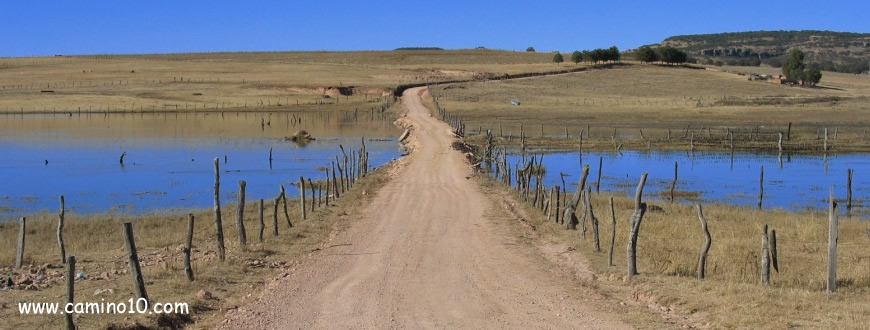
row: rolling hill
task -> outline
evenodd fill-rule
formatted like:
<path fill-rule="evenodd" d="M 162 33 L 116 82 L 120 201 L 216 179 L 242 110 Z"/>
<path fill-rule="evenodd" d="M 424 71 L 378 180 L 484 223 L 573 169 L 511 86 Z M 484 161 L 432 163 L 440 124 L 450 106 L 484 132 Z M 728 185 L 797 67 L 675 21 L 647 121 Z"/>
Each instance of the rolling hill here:
<path fill-rule="evenodd" d="M 700 61 L 711 64 L 718 61 L 731 65 L 759 65 L 763 63 L 778 67 L 783 59 L 790 49 L 798 48 L 806 52 L 808 61 L 818 63 L 823 70 L 852 73 L 864 73 L 870 70 L 867 65 L 870 60 L 870 33 L 861 33 L 803 30 L 801 31 L 759 31 L 673 36 L 662 41 L 659 45 L 670 45 L 686 51 Z"/>

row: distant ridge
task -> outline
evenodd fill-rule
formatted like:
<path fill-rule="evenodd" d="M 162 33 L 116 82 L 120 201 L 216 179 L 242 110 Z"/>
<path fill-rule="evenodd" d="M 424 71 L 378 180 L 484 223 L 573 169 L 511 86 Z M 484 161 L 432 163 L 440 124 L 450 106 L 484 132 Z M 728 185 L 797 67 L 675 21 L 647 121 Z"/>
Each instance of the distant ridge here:
<path fill-rule="evenodd" d="M 853 73 L 864 73 L 870 70 L 870 33 L 860 33 L 808 30 L 799 31 L 755 31 L 673 36 L 661 41 L 661 45 L 670 45 L 684 50 L 701 61 L 707 63 L 721 61 L 731 65 L 758 65 L 762 63 L 778 67 L 790 49 L 799 48 L 806 53 L 808 61 L 818 63 L 823 70 Z"/>
<path fill-rule="evenodd" d="M 443 48 L 437 47 L 401 47 L 399 48 L 393 49 L 397 51 L 410 50 L 416 50 L 414 51 L 423 50 L 444 50 Z"/>

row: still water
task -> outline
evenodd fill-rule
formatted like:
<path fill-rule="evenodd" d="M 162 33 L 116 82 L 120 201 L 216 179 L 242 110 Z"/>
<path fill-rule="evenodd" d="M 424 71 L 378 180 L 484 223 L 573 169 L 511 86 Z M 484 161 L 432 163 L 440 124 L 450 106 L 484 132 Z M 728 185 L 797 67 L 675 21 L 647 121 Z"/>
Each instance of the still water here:
<path fill-rule="evenodd" d="M 212 114 L 99 115 L 90 117 L 34 116 L 0 118 L 0 222 L 40 211 L 56 212 L 59 195 L 64 195 L 68 211 L 78 213 L 118 212 L 136 214 L 153 211 L 182 212 L 187 209 L 211 207 L 213 202 L 214 158 L 220 158 L 222 202 L 235 201 L 239 180 L 246 180 L 246 198 L 250 201 L 275 198 L 282 183 L 291 197 L 299 194 L 296 185 L 300 176 L 315 180 L 325 177 L 324 169 L 340 153 L 339 144 L 347 151 L 358 150 L 364 138 L 369 155 L 369 166 L 377 167 L 399 156 L 399 146 L 396 141 L 397 129 L 388 119 L 348 114 L 258 114 L 254 113 Z M 309 131 L 317 139 L 304 146 L 283 139 L 298 129 Z M 127 153 L 123 166 L 118 162 L 122 151 Z M 273 160 L 269 162 L 270 147 Z"/>
<path fill-rule="evenodd" d="M 566 153 L 544 154 L 543 161 L 546 171 L 543 183 L 548 187 L 562 183 L 559 173 L 564 173 L 566 185 L 569 191 L 575 191 L 582 164 L 590 164 L 589 181 L 595 189 L 600 160 L 603 168 L 600 187 L 601 191 L 614 191 L 631 197 L 643 171 L 649 172 L 644 192 L 645 198 L 665 200 L 674 176 L 674 162 L 678 163 L 678 178 L 676 190 L 684 193 L 676 197 L 684 202 L 716 202 L 755 207 L 757 203 L 761 167 L 764 166 L 764 207 L 792 210 L 826 209 L 829 187 L 833 186 L 836 199 L 846 199 L 847 169 L 854 169 L 852 186 L 853 202 L 853 214 L 867 214 L 867 202 L 870 195 L 870 156 L 863 154 L 815 155 L 782 155 L 781 162 L 777 154 L 698 152 L 636 152 L 628 151 L 621 154 L 608 152 L 584 152 L 581 159 L 578 153 Z M 511 166 L 521 160 L 521 155 L 508 155 L 508 161 Z M 841 209 L 845 209 L 845 203 L 841 203 Z"/>

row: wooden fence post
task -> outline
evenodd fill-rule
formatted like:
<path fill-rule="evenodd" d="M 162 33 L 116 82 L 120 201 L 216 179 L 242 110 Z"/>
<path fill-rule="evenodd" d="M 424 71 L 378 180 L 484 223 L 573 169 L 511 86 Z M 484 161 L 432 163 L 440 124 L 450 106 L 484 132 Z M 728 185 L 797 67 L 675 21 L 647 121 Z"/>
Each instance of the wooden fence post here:
<path fill-rule="evenodd" d="M 194 216 L 191 212 L 188 216 L 188 220 L 187 233 L 183 253 L 183 257 L 184 269 L 186 277 L 188 281 L 194 281 L 194 276 L 191 264 L 192 242 L 194 231 Z"/>
<path fill-rule="evenodd" d="M 66 259 L 65 246 L 63 238 L 63 231 L 65 219 L 65 204 L 64 197 L 62 194 L 59 198 L 60 209 L 59 211 L 58 220 L 57 233 L 56 233 L 61 263 L 65 263 Z"/>
<path fill-rule="evenodd" d="M 556 195 L 555 204 L 555 211 L 554 220 L 556 223 L 560 223 L 561 217 L 560 218 L 561 200 L 561 193 L 560 188 L 557 184 L 554 188 L 555 190 L 555 197 Z"/>
<path fill-rule="evenodd" d="M 788 126 L 786 137 L 787 138 L 785 139 L 790 141 L 790 134 L 792 126 L 792 123 L 790 122 L 789 121 Z"/>
<path fill-rule="evenodd" d="M 670 202 L 674 203 L 675 198 L 675 194 L 674 196 L 675 191 L 675 187 L 678 179 L 678 163 L 679 162 L 675 161 L 674 168 L 674 179 L 672 182 L 670 190 Z"/>
<path fill-rule="evenodd" d="M 305 186 L 305 181 L 300 175 L 299 184 L 300 196 L 301 218 L 303 220 L 307 219 L 306 208 Z"/>
<path fill-rule="evenodd" d="M 705 242 L 700 251 L 699 258 L 697 273 L 697 277 L 700 281 L 705 278 L 705 269 L 707 253 L 708 253 L 711 246 L 712 239 L 710 233 L 708 229 L 707 222 L 703 214 L 702 207 L 700 204 L 696 204 L 699 219 L 701 226 L 702 231 L 705 237 Z"/>
<path fill-rule="evenodd" d="M 26 217 L 20 217 L 20 228 L 19 232 L 18 241 L 16 261 L 16 268 L 22 268 L 23 264 L 23 260 L 25 247 L 26 225 Z"/>
<path fill-rule="evenodd" d="M 612 197 L 609 198 L 609 203 L 612 222 L 611 237 L 608 254 L 608 266 L 613 266 L 613 253 L 616 234 L 616 220 L 614 206 Z"/>
<path fill-rule="evenodd" d="M 828 132 L 827 128 L 825 128 L 824 131 L 824 138 L 823 151 L 826 152 L 827 152 L 828 133 Z"/>
<path fill-rule="evenodd" d="M 599 157 L 599 169 L 597 177 L 596 186 L 596 193 L 600 193 L 600 187 L 601 179 L 603 168 L 603 157 Z"/>
<path fill-rule="evenodd" d="M 259 221 L 260 225 L 258 235 L 258 239 L 259 243 L 263 243 L 264 241 L 265 222 L 264 221 L 264 201 L 263 199 L 259 199 Z"/>
<path fill-rule="evenodd" d="M 838 232 L 838 221 L 837 204 L 834 200 L 833 186 L 831 185 L 829 199 L 829 224 L 828 247 L 827 277 L 826 284 L 826 288 L 828 292 L 835 292 L 837 289 L 836 277 L 837 267 L 837 254 Z"/>
<path fill-rule="evenodd" d="M 769 249 L 768 224 L 763 224 L 762 241 L 761 264 L 761 285 L 765 286 L 769 285 L 770 266 Z"/>
<path fill-rule="evenodd" d="M 326 183 L 325 188 L 326 190 L 324 202 L 325 202 L 325 206 L 329 206 L 330 183 L 329 170 L 327 169 L 325 169 L 326 175 Z"/>
<path fill-rule="evenodd" d="M 133 234 L 133 228 L 131 222 L 126 222 L 122 224 L 122 233 L 126 249 L 128 253 L 128 259 L 131 270 L 131 274 L 133 281 L 135 293 L 138 299 L 143 299 L 148 300 L 148 298 L 143 277 L 141 271 Z"/>
<path fill-rule="evenodd" d="M 224 261 L 225 259 L 225 249 L 221 215 L 219 190 L 220 184 L 219 159 L 216 156 L 213 161 L 214 165 L 215 178 L 214 189 L 214 208 L 216 231 L 216 247 L 219 260 Z"/>
<path fill-rule="evenodd" d="M 647 208 L 647 204 L 642 202 L 642 192 L 648 174 L 647 172 L 643 172 L 638 186 L 636 190 L 635 201 L 635 210 L 629 222 L 630 232 L 627 247 L 627 279 L 637 274 L 636 259 L 636 254 L 637 238 L 642 220 Z"/>
<path fill-rule="evenodd" d="M 770 251 L 772 263 L 774 269 L 778 274 L 778 258 L 777 245 L 776 232 L 775 230 L 771 230 L 770 241 L 769 243 L 770 247 Z"/>
<path fill-rule="evenodd" d="M 599 236 L 599 230 L 598 219 L 595 217 L 591 200 L 591 187 L 587 187 L 586 196 L 585 195 L 586 206 L 589 218 L 593 233 L 592 232 L 593 240 L 593 252 L 601 252 Z"/>
<path fill-rule="evenodd" d="M 246 182 L 243 180 L 239 180 L 239 190 L 237 214 L 236 225 L 238 231 L 239 241 L 242 250 L 246 250 L 246 233 L 244 221 L 245 197 L 245 192 Z"/>
<path fill-rule="evenodd" d="M 315 187 L 311 179 L 309 178 L 307 179 L 309 187 L 311 191 L 311 211 L 313 212 L 315 209 L 317 201 L 316 198 L 316 192 Z"/>
<path fill-rule="evenodd" d="M 846 205 L 847 213 L 851 214 L 852 202 L 852 186 L 853 174 L 854 170 L 852 169 L 847 169 L 847 198 Z"/>
<path fill-rule="evenodd" d="M 576 216 L 576 208 L 579 203 L 583 193 L 585 189 L 585 185 L 586 181 L 589 171 L 589 165 L 584 165 L 582 171 L 580 180 L 578 184 L 577 190 L 575 196 L 571 200 L 566 202 L 565 210 L 563 216 L 563 220 L 565 229 L 576 229 L 576 227 L 579 222 Z"/>
<path fill-rule="evenodd" d="M 759 210 L 762 209 L 763 194 L 764 170 L 764 166 L 760 166 L 760 175 L 759 188 L 760 188 L 758 197 L 758 201 L 757 205 Z"/>
<path fill-rule="evenodd" d="M 336 175 L 335 163 L 331 161 L 332 169 L 332 188 L 334 196 L 334 200 L 339 198 L 340 196 L 338 185 L 338 178 Z"/>
<path fill-rule="evenodd" d="M 74 302 L 75 273 L 76 265 L 76 260 L 75 256 L 70 256 L 65 260 L 66 266 L 66 275 L 65 273 L 66 287 L 67 303 L 72 305 Z M 76 328 L 73 317 L 75 315 L 72 313 L 65 313 L 65 328 L 68 330 L 75 330 Z"/>
<path fill-rule="evenodd" d="M 782 144 L 783 138 L 783 134 L 782 132 L 778 132 L 778 151 L 781 152 L 782 152 L 783 149 Z"/>
<path fill-rule="evenodd" d="M 273 236 L 278 236 L 278 206 L 281 200 L 281 194 L 274 199 L 273 210 Z"/>
<path fill-rule="evenodd" d="M 284 215 L 285 215 L 285 219 L 288 225 L 288 228 L 292 228 L 293 226 L 292 222 L 291 222 L 288 210 L 287 202 L 286 197 L 286 191 L 283 186 L 284 185 L 280 185 L 280 191 L 279 196 L 278 196 L 282 203 L 282 207 Z M 276 211 L 277 213 L 277 208 Z"/>

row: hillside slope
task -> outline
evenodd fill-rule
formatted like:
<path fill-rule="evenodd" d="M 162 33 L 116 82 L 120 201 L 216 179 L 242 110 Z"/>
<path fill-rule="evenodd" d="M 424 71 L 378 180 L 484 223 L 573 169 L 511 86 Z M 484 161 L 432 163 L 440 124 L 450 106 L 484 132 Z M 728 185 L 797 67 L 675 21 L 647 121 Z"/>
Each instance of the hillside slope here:
<path fill-rule="evenodd" d="M 806 53 L 808 61 L 818 63 L 823 70 L 853 73 L 867 72 L 870 59 L 870 33 L 858 33 L 804 30 L 802 31 L 760 31 L 691 35 L 671 36 L 660 43 L 663 45 L 668 44 L 685 50 L 691 55 L 707 62 L 722 61 L 732 65 L 756 65 L 763 63 L 778 67 L 791 48 L 800 48 Z"/>

